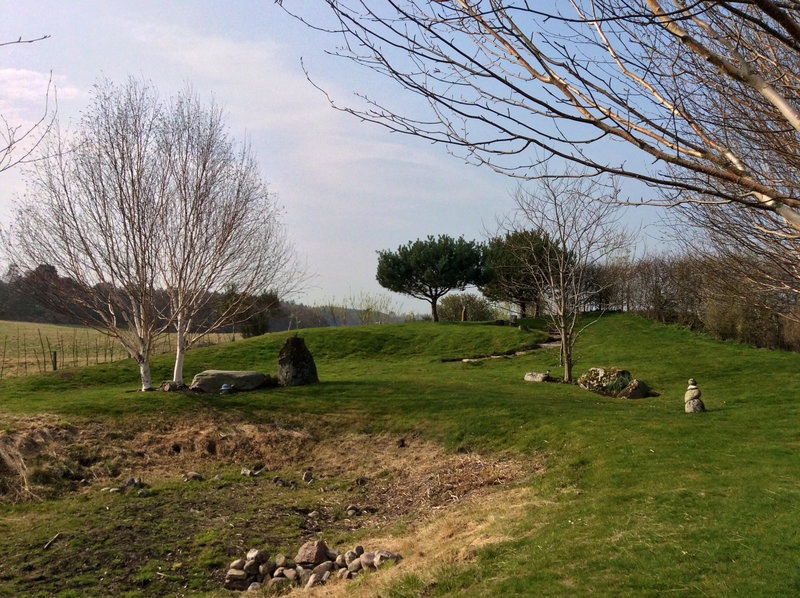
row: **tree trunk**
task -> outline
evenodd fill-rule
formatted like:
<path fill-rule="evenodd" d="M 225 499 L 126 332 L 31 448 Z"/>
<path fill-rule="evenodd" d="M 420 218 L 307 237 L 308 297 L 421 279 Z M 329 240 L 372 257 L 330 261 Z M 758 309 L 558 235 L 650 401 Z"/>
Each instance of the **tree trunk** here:
<path fill-rule="evenodd" d="M 432 319 L 435 323 L 439 321 L 437 305 L 437 300 L 435 299 L 431 301 Z"/>
<path fill-rule="evenodd" d="M 572 356 L 571 351 L 572 347 L 570 331 L 565 328 L 567 327 L 562 327 L 561 334 L 561 352 L 562 364 L 564 368 L 564 382 L 568 383 L 572 383 Z"/>
<path fill-rule="evenodd" d="M 186 347 L 186 326 L 183 320 L 179 317 L 176 327 L 176 354 L 173 373 L 173 381 L 177 384 L 181 385 L 184 384 L 183 373 L 184 358 Z"/>
<path fill-rule="evenodd" d="M 153 390 L 150 368 L 149 360 L 142 358 L 139 361 L 139 366 L 142 385 L 141 390 L 144 392 Z"/>
<path fill-rule="evenodd" d="M 523 318 L 527 317 L 527 303 L 525 302 L 520 302 L 519 305 L 519 318 Z"/>

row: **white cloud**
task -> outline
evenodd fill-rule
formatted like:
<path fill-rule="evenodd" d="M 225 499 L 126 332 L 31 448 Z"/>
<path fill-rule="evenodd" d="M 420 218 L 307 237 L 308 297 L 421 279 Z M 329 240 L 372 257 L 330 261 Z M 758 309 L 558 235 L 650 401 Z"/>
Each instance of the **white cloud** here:
<path fill-rule="evenodd" d="M 11 125 L 29 125 L 37 121 L 48 108 L 52 110 L 56 102 L 56 97 L 60 100 L 71 100 L 82 95 L 79 89 L 68 84 L 65 77 L 55 77 L 50 73 L 25 69 L 4 68 L 0 70 L 0 113 Z"/>

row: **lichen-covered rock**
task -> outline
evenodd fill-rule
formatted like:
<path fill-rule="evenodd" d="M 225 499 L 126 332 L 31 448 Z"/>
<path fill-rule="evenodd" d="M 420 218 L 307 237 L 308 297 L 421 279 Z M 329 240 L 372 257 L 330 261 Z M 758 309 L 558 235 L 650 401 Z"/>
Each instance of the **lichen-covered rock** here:
<path fill-rule="evenodd" d="M 344 555 L 345 566 L 349 566 L 353 561 L 359 558 L 359 555 L 353 550 L 348 550 Z"/>
<path fill-rule="evenodd" d="M 374 560 L 376 555 L 372 552 L 364 552 L 360 557 L 361 565 L 363 569 L 371 569 L 375 568 Z"/>
<path fill-rule="evenodd" d="M 230 563 L 229 568 L 230 569 L 243 570 L 246 562 L 246 559 L 242 558 L 239 558 Z"/>
<path fill-rule="evenodd" d="M 286 339 L 279 352 L 278 359 L 278 383 L 282 386 L 293 386 L 315 384 L 319 382 L 316 366 L 312 355 L 306 346 L 304 341 L 301 337 L 295 336 Z"/>
<path fill-rule="evenodd" d="M 251 560 L 255 561 L 260 565 L 266 562 L 270 558 L 270 554 L 267 550 L 263 550 L 254 548 L 249 550 L 246 556 L 246 560 Z"/>
<path fill-rule="evenodd" d="M 334 567 L 334 562 L 329 560 L 321 563 L 313 568 L 312 573 L 316 575 L 321 578 L 326 572 L 330 572 Z"/>
<path fill-rule="evenodd" d="M 402 559 L 401 555 L 397 554 L 384 550 L 378 550 L 374 552 L 374 556 L 373 563 L 376 568 L 381 567 L 385 563 L 390 562 L 397 563 Z"/>
<path fill-rule="evenodd" d="M 692 400 L 685 402 L 685 413 L 701 413 L 705 412 L 704 403 L 699 399 L 692 399 Z"/>
<path fill-rule="evenodd" d="M 357 557 L 349 563 L 347 568 L 349 572 L 354 573 L 360 571 L 362 568 L 362 564 L 361 557 Z"/>
<path fill-rule="evenodd" d="M 631 374 L 626 370 L 614 367 L 595 367 L 590 369 L 579 377 L 578 384 L 581 388 L 594 392 L 618 392 L 626 387 L 631 380 Z"/>
<path fill-rule="evenodd" d="M 277 567 L 274 561 L 267 561 L 259 566 L 259 575 L 264 579 L 272 577 L 274 572 L 276 571 Z"/>
<path fill-rule="evenodd" d="M 197 390 L 208 393 L 219 393 L 223 384 L 228 384 L 232 390 L 239 391 L 247 391 L 252 390 L 268 384 L 268 376 L 260 372 L 252 371 L 210 370 L 206 370 L 195 375 L 190 386 L 190 390 Z"/>
<path fill-rule="evenodd" d="M 224 585 L 225 588 L 231 590 L 237 590 L 242 591 L 247 589 L 250 584 L 247 573 L 240 569 L 229 569 L 226 575 Z"/>

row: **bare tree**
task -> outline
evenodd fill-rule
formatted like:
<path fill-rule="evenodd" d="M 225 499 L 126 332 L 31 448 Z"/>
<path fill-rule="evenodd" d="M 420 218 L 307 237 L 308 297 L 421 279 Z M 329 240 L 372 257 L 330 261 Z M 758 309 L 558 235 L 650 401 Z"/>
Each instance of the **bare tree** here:
<path fill-rule="evenodd" d="M 572 381 L 573 346 L 583 328 L 579 328 L 579 318 L 595 296 L 604 292 L 601 286 L 587 284 L 589 273 L 609 257 L 628 247 L 630 243 L 629 235 L 618 226 L 618 207 L 613 204 L 619 191 L 614 185 L 604 186 L 600 180 L 581 177 L 546 178 L 540 179 L 534 189 L 519 187 L 514 195 L 516 211 L 507 224 L 507 232 L 536 230 L 550 241 L 543 247 L 539 244 L 526 246 L 523 241 L 511 246 L 519 263 L 530 270 L 527 279 L 538 286 L 538 291 L 545 299 L 545 312 L 561 341 L 561 354 L 565 382 Z M 517 235 L 517 240 L 535 239 L 537 235 Z"/>
<path fill-rule="evenodd" d="M 662 191 L 652 199 L 657 203 L 695 202 L 720 205 L 736 204 L 751 212 L 775 214 L 778 222 L 800 231 L 800 194 L 797 174 L 800 155 L 800 115 L 797 90 L 800 79 L 800 29 L 797 3 L 762 0 L 684 2 L 680 0 L 573 0 L 551 3 L 491 0 L 425 0 L 397 1 L 327 0 L 334 23 L 309 23 L 340 36 L 339 54 L 380 73 L 428 103 L 429 115 L 408 113 L 385 100 L 362 95 L 363 104 L 338 107 L 390 129 L 448 145 L 468 159 L 516 177 L 536 177 L 542 163 L 556 157 L 595 171 L 636 178 Z M 287 0 L 281 4 L 303 19 L 301 4 Z"/>
<path fill-rule="evenodd" d="M 280 221 L 280 210 L 276 199 L 261 178 L 255 157 L 247 144 L 237 145 L 230 139 L 221 109 L 215 105 L 204 106 L 189 89 L 172 100 L 165 114 L 166 118 L 162 130 L 164 148 L 169 154 L 170 186 L 166 195 L 167 208 L 162 217 L 165 223 L 175 222 L 173 233 L 165 231 L 163 250 L 159 253 L 161 281 L 170 298 L 170 315 L 176 334 L 176 356 L 172 380 L 182 385 L 185 349 L 209 332 L 249 310 L 253 300 L 269 290 L 277 290 L 284 295 L 302 281 L 301 271 Z M 198 322 L 197 317 L 225 287 L 233 287 L 237 291 L 212 321 Z"/>
<path fill-rule="evenodd" d="M 95 86 L 95 96 L 76 136 L 54 135 L 42 160 L 32 167 L 29 193 L 17 216 L 11 251 L 12 260 L 22 269 L 33 270 L 40 264 L 51 264 L 65 279 L 51 276 L 42 281 L 50 304 L 119 339 L 140 367 L 143 391 L 153 387 L 148 361 L 155 337 L 172 328 L 178 332 L 174 379 L 181 384 L 184 353 L 193 332 L 196 339 L 247 310 L 258 295 L 269 290 L 285 292 L 297 279 L 292 251 L 280 222 L 278 205 L 259 175 L 255 160 L 247 144 L 237 146 L 229 137 L 219 108 L 204 108 L 188 90 L 166 105 L 150 85 L 131 78 L 124 86 L 105 81 Z M 198 323 L 197 314 L 214 312 L 208 304 L 231 286 L 238 291 L 221 312 Z"/>
<path fill-rule="evenodd" d="M 703 210 L 693 210 L 681 207 L 676 217 L 669 222 L 677 240 L 683 247 L 688 260 L 692 261 L 697 269 L 706 272 L 708 280 L 707 285 L 719 296 L 734 296 L 753 306 L 773 312 L 785 319 L 800 322 L 800 313 L 797 309 L 800 293 L 800 234 L 772 213 L 751 213 L 740 208 L 714 206 Z"/>
<path fill-rule="evenodd" d="M 48 82 L 44 100 L 44 107 L 39 117 L 33 123 L 25 124 L 11 123 L 5 115 L 0 114 L 0 173 L 17 165 L 27 163 L 32 157 L 42 141 L 54 124 L 56 116 L 56 112 L 51 105 L 52 76 Z M 26 39 L 20 38 L 6 42 L 0 42 L 0 47 L 23 44 L 29 44 L 48 39 L 50 35 L 46 35 L 33 39 Z"/>
<path fill-rule="evenodd" d="M 80 130 L 71 137 L 56 129 L 55 134 L 45 141 L 44 157 L 34 163 L 28 178 L 28 192 L 17 213 L 9 249 L 11 261 L 24 270 L 34 271 L 41 263 L 51 265 L 68 280 L 67 284 L 53 276 L 39 280 L 42 298 L 53 308 L 67 311 L 84 323 L 117 338 L 139 365 L 142 391 L 152 388 L 149 360 L 154 340 L 166 325 L 158 316 L 156 285 L 158 274 L 158 247 L 162 240 L 161 215 L 165 214 L 165 194 L 169 186 L 169 170 L 164 153 L 158 151 L 160 106 L 147 86 L 132 80 L 120 90 L 106 81 L 95 86 L 93 102 L 82 118 Z"/>

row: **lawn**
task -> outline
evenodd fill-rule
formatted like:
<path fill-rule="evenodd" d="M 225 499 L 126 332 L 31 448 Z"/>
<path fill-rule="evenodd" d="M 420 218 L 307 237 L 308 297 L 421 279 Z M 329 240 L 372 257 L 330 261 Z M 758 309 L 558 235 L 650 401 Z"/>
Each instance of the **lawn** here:
<path fill-rule="evenodd" d="M 797 355 L 719 341 L 688 331 L 621 314 L 608 316 L 588 328 L 575 348 L 577 374 L 595 365 L 623 366 L 660 394 L 634 402 L 591 394 L 571 385 L 524 383 L 523 374 L 530 370 L 559 372 L 557 349 L 465 363 L 448 359 L 528 350 L 547 336 L 540 331 L 479 324 L 414 323 L 302 331 L 323 380 L 320 385 L 266 390 L 224 397 L 137 392 L 136 367 L 125 361 L 1 382 L 0 421 L 6 443 L 38 425 L 51 435 L 67 437 L 73 460 L 41 457 L 28 464 L 41 500 L 3 505 L 0 594 L 125 595 L 216 594 L 227 563 L 250 544 L 285 552 L 302 540 L 322 536 L 333 542 L 366 542 L 379 537 L 404 549 L 406 559 L 394 569 L 348 583 L 348 594 L 400 596 L 549 596 L 582 595 L 771 596 L 800 594 L 800 534 L 795 520 L 800 507 Z M 207 368 L 258 369 L 275 374 L 277 351 L 288 333 L 276 334 L 188 352 L 187 374 Z M 379 494 L 381 483 L 398 493 L 428 458 L 429 475 L 480 470 L 488 481 L 460 494 L 455 476 L 448 490 L 454 496 L 390 512 L 388 496 Z M 325 475 L 325 494 L 306 487 L 289 494 L 270 485 L 271 475 L 295 476 L 310 464 Z M 143 500 L 101 491 L 144 467 L 154 495 Z M 684 414 L 682 398 L 688 377 L 697 378 L 708 413 Z M 260 442 L 224 452 L 222 439 L 248 426 L 261 431 Z M 374 503 L 376 514 L 355 525 L 342 514 L 342 503 L 356 500 Z M 177 474 L 190 466 L 204 474 L 207 481 L 194 485 L 181 482 Z M 237 475 L 242 464 L 263 466 L 270 475 L 258 480 Z M 154 380 L 167 376 L 171 365 L 167 356 L 154 358 Z M 315 510 L 326 515 L 311 526 L 307 514 Z M 333 460 L 330 455 L 338 451 L 358 458 Z M 41 548 L 56 534 L 61 536 L 45 551 Z M 369 479 L 363 491 L 352 480 Z M 73 480 L 90 472 L 97 480 Z M 414 452 L 402 453 L 398 438 Z M 214 455 L 207 449 L 214 433 Z M 183 450 L 169 457 L 169 446 Z"/>

